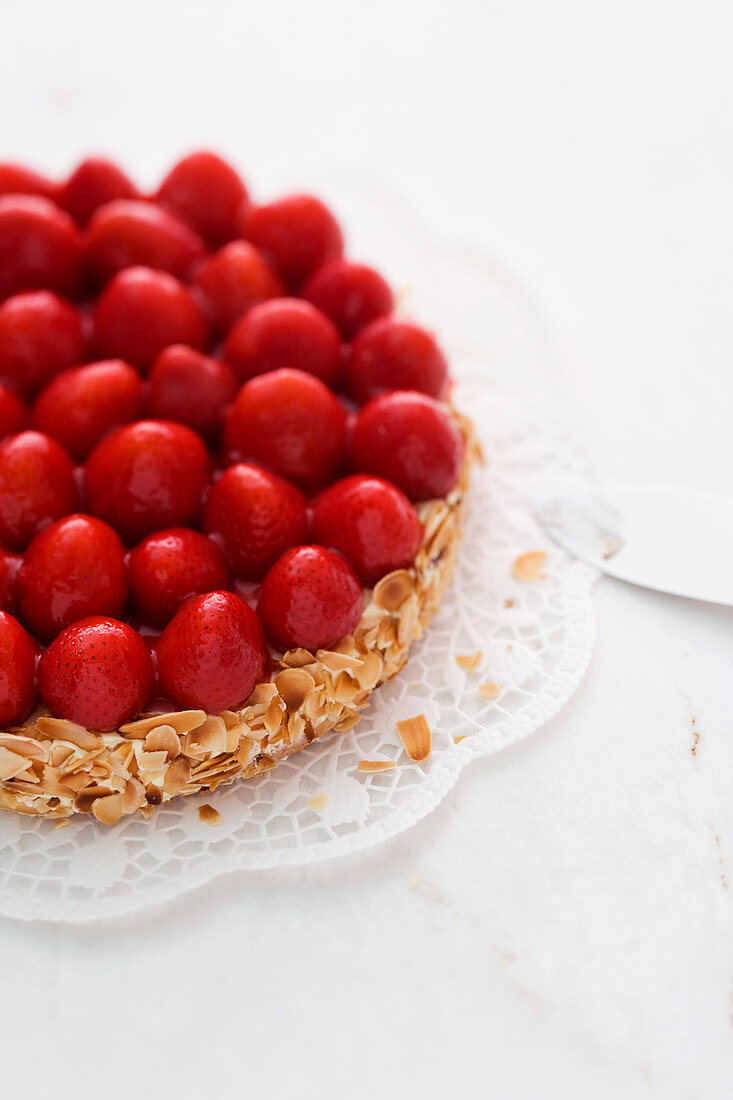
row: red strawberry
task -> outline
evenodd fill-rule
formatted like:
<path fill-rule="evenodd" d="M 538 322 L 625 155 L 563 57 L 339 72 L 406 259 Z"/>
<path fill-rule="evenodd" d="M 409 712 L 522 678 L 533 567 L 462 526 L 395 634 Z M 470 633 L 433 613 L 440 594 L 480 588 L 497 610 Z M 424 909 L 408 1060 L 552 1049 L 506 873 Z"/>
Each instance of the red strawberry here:
<path fill-rule="evenodd" d="M 172 420 L 186 425 L 211 441 L 217 438 L 221 427 L 225 409 L 233 399 L 239 384 L 231 367 L 221 361 L 204 355 L 182 344 L 176 344 L 163 349 L 153 361 L 149 377 L 148 415 L 155 418 Z"/>
<path fill-rule="evenodd" d="M 444 406 L 424 395 L 413 392 L 396 391 L 373 399 L 360 412 L 353 431 L 352 445 L 354 465 L 358 470 L 379 476 L 394 483 L 413 501 L 444 497 L 456 486 L 464 456 L 464 442 L 457 425 Z"/>
<path fill-rule="evenodd" d="M 345 338 L 349 339 L 371 321 L 390 312 L 393 306 L 393 296 L 390 287 L 378 272 L 365 265 L 338 258 L 321 267 L 306 284 L 302 292 L 303 296 L 329 317 L 340 330 Z"/>
<path fill-rule="evenodd" d="M 36 661 L 39 648 L 13 616 L 3 611 L 0 615 L 0 728 L 4 729 L 21 723 L 33 710 L 38 697 L 36 682 Z"/>
<path fill-rule="evenodd" d="M 115 427 L 135 420 L 140 416 L 142 403 L 142 382 L 137 371 L 120 359 L 97 362 L 70 369 L 56 376 L 40 393 L 33 407 L 32 418 L 34 426 L 62 444 L 76 460 L 83 461 L 95 446 Z"/>
<path fill-rule="evenodd" d="M 0 377 L 10 381 L 14 388 L 26 394 L 33 395 L 56 374 L 85 360 L 87 349 L 82 317 L 77 309 L 50 291 L 40 290 L 20 293 L 6 300 L 0 307 Z"/>
<path fill-rule="evenodd" d="M 64 627 L 91 615 L 121 616 L 125 606 L 128 587 L 124 548 L 114 530 L 99 519 L 75 513 L 60 520 L 43 530 L 28 547 L 18 578 L 19 605 L 23 621 L 41 641 L 48 642 Z"/>
<path fill-rule="evenodd" d="M 236 171 L 216 154 L 206 151 L 197 151 L 185 157 L 172 168 L 161 184 L 156 198 L 161 205 L 169 209 L 190 226 L 215 248 L 235 236 L 237 215 L 247 200 L 247 191 Z"/>
<path fill-rule="evenodd" d="M 218 252 L 201 261 L 196 267 L 193 284 L 198 293 L 213 329 L 220 334 L 228 332 L 232 325 L 250 308 L 268 299 L 280 297 L 285 293 L 283 285 L 271 267 L 255 246 L 246 241 L 237 240 L 228 244 Z"/>
<path fill-rule="evenodd" d="M 15 393 L 5 386 L 0 384 L 0 439 L 20 432 L 25 428 L 28 417 L 28 411 L 22 401 L 17 397 Z"/>
<path fill-rule="evenodd" d="M 73 511 L 77 500 L 77 494 L 72 463 L 66 451 L 54 440 L 38 432 L 29 431 L 7 438 L 0 446 L 0 544 L 9 550 L 22 550 L 41 529 L 49 523 Z"/>
<path fill-rule="evenodd" d="M 256 613 L 236 595 L 229 592 L 216 591 L 187 600 L 165 629 L 157 646 L 159 679 L 163 691 L 179 705 L 215 713 L 243 704 L 264 674 L 267 656 L 262 629 Z"/>
<path fill-rule="evenodd" d="M 146 368 L 162 349 L 171 344 L 182 343 L 202 351 L 208 341 L 207 325 L 202 311 L 187 289 L 170 274 L 147 267 L 138 266 L 125 269 L 111 279 L 98 299 L 94 311 L 94 338 L 97 351 L 101 357 L 118 357 L 140 368 Z"/>
<path fill-rule="evenodd" d="M 229 587 L 229 572 L 223 555 L 218 545 L 198 532 L 184 528 L 175 528 L 150 535 L 132 551 L 129 563 L 130 583 L 135 609 L 141 620 L 153 626 L 162 627 L 171 619 L 183 601 L 191 596 Z"/>
<path fill-rule="evenodd" d="M 307 536 L 308 522 L 305 498 L 292 484 L 273 474 L 250 464 L 239 464 L 229 468 L 212 487 L 204 511 L 203 529 L 219 541 L 235 576 L 253 580 L 260 579 L 277 558 L 289 547 L 301 544 Z"/>
<path fill-rule="evenodd" d="M 30 289 L 44 288 L 73 299 L 82 288 L 82 253 L 79 231 L 71 217 L 46 198 L 34 195 L 7 194 L 0 196 L 0 299 Z"/>
<path fill-rule="evenodd" d="M 309 195 L 297 194 L 257 207 L 244 206 L 240 214 L 239 230 L 242 237 L 250 241 L 269 256 L 278 272 L 288 285 L 297 286 L 313 272 L 326 262 L 342 254 L 343 238 L 338 224 L 328 208 L 318 199 Z"/>
<path fill-rule="evenodd" d="M 18 611 L 18 575 L 23 562 L 22 556 L 12 554 L 0 548 L 0 610 L 8 612 L 17 617 Z"/>
<path fill-rule="evenodd" d="M 356 628 L 363 608 L 363 590 L 351 565 L 339 554 L 319 546 L 302 546 L 287 551 L 270 569 L 263 580 L 259 596 L 258 609 L 267 637 L 281 650 L 302 646 L 311 652 L 333 645 Z"/>
<path fill-rule="evenodd" d="M 60 190 L 58 200 L 60 205 L 71 214 L 80 225 L 85 225 L 98 208 L 116 199 L 139 199 L 139 193 L 133 183 L 117 165 L 107 159 L 98 157 L 90 157 L 81 162 L 72 173 Z"/>
<path fill-rule="evenodd" d="M 205 255 L 205 246 L 200 237 L 174 215 L 151 203 L 133 200 L 117 199 L 97 209 L 88 225 L 86 243 L 86 257 L 92 273 L 103 283 L 125 268 L 137 265 L 144 265 L 183 278 L 194 263 Z"/>
<path fill-rule="evenodd" d="M 0 162 L 0 195 L 9 194 L 38 195 L 55 201 L 58 191 L 58 186 L 46 177 L 24 166 L 9 162 Z"/>
<path fill-rule="evenodd" d="M 396 390 L 414 390 L 436 398 L 442 397 L 446 388 L 448 377 L 447 363 L 432 334 L 408 321 L 391 316 L 377 319 L 362 330 L 352 344 L 347 374 L 349 392 L 357 403 L 362 404 L 384 392 Z"/>
<path fill-rule="evenodd" d="M 116 430 L 99 444 L 89 457 L 84 471 L 88 510 L 114 527 L 128 544 L 134 543 L 153 531 L 173 526 L 190 524 L 198 516 L 203 492 L 208 482 L 210 462 L 207 450 L 200 437 L 185 426 L 166 421 L 142 420 Z"/>
<path fill-rule="evenodd" d="M 154 675 L 151 655 L 141 636 L 125 623 L 106 617 L 89 617 L 65 628 L 42 655 L 38 670 L 38 681 L 42 699 L 52 713 L 97 731 L 114 730 L 137 715 L 153 693 Z"/>
<path fill-rule="evenodd" d="M 343 464 L 346 438 L 346 412 L 335 396 L 320 380 L 299 370 L 280 370 L 252 379 L 243 386 L 225 418 L 224 445 L 229 462 L 247 458 L 268 467 L 304 488 L 314 488 L 333 478 Z"/>
<path fill-rule="evenodd" d="M 370 588 L 384 575 L 398 568 L 410 568 L 421 544 L 422 528 L 414 508 L 402 492 L 390 483 L 378 478 L 357 474 L 339 482 L 327 489 L 319 498 L 314 509 L 314 537 L 318 543 L 337 550 L 350 560 L 363 584 Z"/>
<path fill-rule="evenodd" d="M 284 368 L 297 369 L 313 375 L 333 389 L 338 385 L 341 372 L 341 340 L 337 329 L 327 317 L 308 302 L 291 298 L 274 298 L 252 308 L 233 327 L 224 345 L 224 357 L 234 368 L 242 380 Z"/>

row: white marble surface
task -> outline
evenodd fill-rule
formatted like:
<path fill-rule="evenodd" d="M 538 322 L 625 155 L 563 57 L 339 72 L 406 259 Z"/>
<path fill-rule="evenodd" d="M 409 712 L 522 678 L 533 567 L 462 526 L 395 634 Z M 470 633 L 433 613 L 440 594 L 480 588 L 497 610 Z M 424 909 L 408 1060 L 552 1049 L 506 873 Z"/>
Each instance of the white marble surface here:
<path fill-rule="evenodd" d="M 432 818 L 393 842 L 359 857 L 302 870 L 233 877 L 139 918 L 75 928 L 0 922 L 2 1093 L 69 1097 L 91 1087 L 110 1099 L 133 1094 L 232 1097 L 494 1096 L 498 1098 L 728 1098 L 733 1062 L 733 760 L 731 614 L 601 582 L 597 588 L 599 640 L 595 662 L 578 695 L 558 718 L 530 741 L 471 768 Z M 367 7 L 315 0 L 310 4 L 177 3 L 106 5 L 45 0 L 3 13 L 3 150 L 59 170 L 92 146 L 156 173 L 191 143 L 208 142 L 240 158 L 254 180 L 287 176 L 302 184 L 324 164 L 367 172 L 410 200 L 435 232 L 488 249 L 518 273 L 544 311 L 575 398 L 590 420 L 600 467 L 611 476 L 676 480 L 732 493 L 733 285 L 731 7 L 725 2 L 516 3 L 457 0 L 451 4 L 375 1 Z"/>

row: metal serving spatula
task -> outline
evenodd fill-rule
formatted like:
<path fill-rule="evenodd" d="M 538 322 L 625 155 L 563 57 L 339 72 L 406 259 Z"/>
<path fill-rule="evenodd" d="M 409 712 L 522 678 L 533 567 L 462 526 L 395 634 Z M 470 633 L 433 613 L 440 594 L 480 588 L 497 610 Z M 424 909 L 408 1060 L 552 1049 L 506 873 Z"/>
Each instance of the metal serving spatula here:
<path fill-rule="evenodd" d="M 611 576 L 632 584 L 680 596 L 733 607 L 733 500 L 710 492 L 665 485 L 608 485 L 601 488 L 561 495 L 533 503 L 534 517 L 549 537 L 569 553 Z"/>

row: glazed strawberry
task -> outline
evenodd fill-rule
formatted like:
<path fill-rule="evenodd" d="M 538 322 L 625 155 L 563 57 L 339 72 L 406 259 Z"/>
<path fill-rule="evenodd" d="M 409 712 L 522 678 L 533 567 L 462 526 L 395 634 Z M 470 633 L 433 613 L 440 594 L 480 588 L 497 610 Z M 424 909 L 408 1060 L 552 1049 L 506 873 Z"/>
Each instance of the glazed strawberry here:
<path fill-rule="evenodd" d="M 304 286 L 302 295 L 329 317 L 339 329 L 346 339 L 350 339 L 367 324 L 376 318 L 389 313 L 393 306 L 393 295 L 389 286 L 379 273 L 366 265 L 339 258 L 321 267 Z"/>
<path fill-rule="evenodd" d="M 35 707 L 38 697 L 36 682 L 36 661 L 39 648 L 14 617 L 3 611 L 0 615 L 0 728 L 5 730 L 24 721 Z"/>
<path fill-rule="evenodd" d="M 75 169 L 59 191 L 58 202 L 80 225 L 85 225 L 98 208 L 117 199 L 139 199 L 139 193 L 135 185 L 119 167 L 111 161 L 100 157 L 90 157 L 81 162 Z"/>
<path fill-rule="evenodd" d="M 347 383 L 350 395 L 360 405 L 383 393 L 396 390 L 414 390 L 436 398 L 443 397 L 448 379 L 447 363 L 432 334 L 411 322 L 392 316 L 376 319 L 361 331 L 353 342 L 347 370 Z"/>
<path fill-rule="evenodd" d="M 73 466 L 67 453 L 57 442 L 45 435 L 34 431 L 27 431 L 7 438 L 0 446 L 0 545 L 9 550 L 23 550 L 38 532 L 49 523 L 74 510 L 77 500 Z"/>
<path fill-rule="evenodd" d="M 191 228 L 167 211 L 151 203 L 119 199 L 100 207 L 91 218 L 87 229 L 86 256 L 90 269 L 100 282 L 104 282 L 122 269 L 137 265 L 142 265 L 167 272 L 182 279 L 194 263 L 205 254 L 204 242 Z"/>
<path fill-rule="evenodd" d="M 39 290 L 20 293 L 9 298 L 0 305 L 0 376 L 11 383 L 19 391 L 33 396 L 48 380 L 61 371 L 84 361 L 88 352 L 82 315 L 76 308 L 50 291 Z"/>
<path fill-rule="evenodd" d="M 267 657 L 262 628 L 255 612 L 236 595 L 229 592 L 214 591 L 188 600 L 179 610 L 164 631 L 157 648 L 159 681 L 164 692 L 178 705 L 214 713 L 241 705 L 264 675 Z"/>
<path fill-rule="evenodd" d="M 320 544 L 339 551 L 352 563 L 363 585 L 371 587 L 383 576 L 395 569 L 411 567 L 421 543 L 422 529 L 414 507 L 401 491 L 387 481 L 372 476 L 356 475 L 335 483 L 318 498 L 313 515 L 314 540 Z"/>
<path fill-rule="evenodd" d="M 36 195 L 55 200 L 58 190 L 57 186 L 48 178 L 24 166 L 4 161 L 0 166 L 0 195 L 9 194 Z"/>
<path fill-rule="evenodd" d="M 139 266 L 123 270 L 109 282 L 98 299 L 94 314 L 94 334 L 97 351 L 100 357 L 120 358 L 144 369 L 163 348 L 171 344 L 182 343 L 202 351 L 208 343 L 207 325 L 201 309 L 184 286 L 168 273 Z"/>
<path fill-rule="evenodd" d="M 280 297 L 285 293 L 283 285 L 268 262 L 252 244 L 246 241 L 238 240 L 228 244 L 219 251 L 203 260 L 196 266 L 193 282 L 213 330 L 219 334 L 225 334 L 231 327 L 248 309 L 268 299 Z"/>
<path fill-rule="evenodd" d="M 22 620 L 42 642 L 49 642 L 67 625 L 91 615 L 121 616 L 126 603 L 128 586 L 124 549 L 115 531 L 101 520 L 82 514 L 74 514 L 57 521 L 37 535 L 28 548 L 18 578 L 18 597 Z"/>
<path fill-rule="evenodd" d="M 240 216 L 239 229 L 240 235 L 253 243 L 270 257 L 278 272 L 289 286 L 298 286 L 313 272 L 328 261 L 342 255 L 343 239 L 338 223 L 325 205 L 315 197 L 303 194 L 296 194 L 259 207 L 244 206 Z"/>
<path fill-rule="evenodd" d="M 24 290 L 42 288 L 54 291 L 66 297 L 74 298 L 82 287 L 82 262 L 79 230 L 69 215 L 47 199 L 36 195 L 0 195 L 0 299 Z"/>
<path fill-rule="evenodd" d="M 185 528 L 175 528 L 150 535 L 133 550 L 129 562 L 130 585 L 136 613 L 142 621 L 152 626 L 163 627 L 170 620 L 184 600 L 191 596 L 229 587 L 229 572 L 222 552 L 217 544 L 198 532 Z"/>
<path fill-rule="evenodd" d="M 22 556 L 13 554 L 4 550 L 0 549 L 0 610 L 9 612 L 17 618 L 18 612 L 18 575 L 23 562 Z"/>
<path fill-rule="evenodd" d="M 304 542 L 308 531 L 308 519 L 305 499 L 298 489 L 283 479 L 267 471 L 248 464 L 230 466 L 211 488 L 204 512 L 203 529 L 219 542 L 235 576 L 257 581 L 286 549 Z"/>
<path fill-rule="evenodd" d="M 237 217 L 247 199 L 246 188 L 236 171 L 215 153 L 199 150 L 187 156 L 176 164 L 162 182 L 156 197 L 159 202 L 192 227 L 211 245 L 216 247 L 230 240 L 236 235 Z"/>
<path fill-rule="evenodd" d="M 296 369 L 313 375 L 333 389 L 338 385 L 341 371 L 341 340 L 337 329 L 325 315 L 307 302 L 292 298 L 275 298 L 252 308 L 234 325 L 224 345 L 223 355 L 243 380 L 280 369 Z"/>
<path fill-rule="evenodd" d="M 38 668 L 38 681 L 42 699 L 53 715 L 64 718 L 96 731 L 114 730 L 137 715 L 153 694 L 154 674 L 151 655 L 141 636 L 128 625 L 113 618 L 95 616 L 84 619 L 64 629 L 43 653 Z"/>
<path fill-rule="evenodd" d="M 0 439 L 19 432 L 23 430 L 27 424 L 28 412 L 26 407 L 16 394 L 7 387 L 0 383 Z"/>
<path fill-rule="evenodd" d="M 355 630 L 363 608 L 363 589 L 351 565 L 337 552 L 318 546 L 302 546 L 287 551 L 270 569 L 263 580 L 258 601 L 258 610 L 266 635 L 281 651 L 301 646 L 314 654 L 318 648 L 327 648 Z"/>
<path fill-rule="evenodd" d="M 333 478 L 343 463 L 346 438 L 347 413 L 332 393 L 320 380 L 299 370 L 279 370 L 250 380 L 242 387 L 225 420 L 224 443 L 229 462 L 250 459 L 265 466 L 302 487 L 314 488 Z"/>
<path fill-rule="evenodd" d="M 95 446 L 114 428 L 140 418 L 142 403 L 142 383 L 139 375 L 133 367 L 118 359 L 98 362 L 64 371 L 49 382 L 36 399 L 32 414 L 33 426 L 60 442 L 76 460 L 83 461 Z"/>
<path fill-rule="evenodd" d="M 184 345 L 176 344 L 166 348 L 157 355 L 150 370 L 149 381 L 148 413 L 151 417 L 179 422 L 193 429 L 210 441 L 215 440 L 220 432 L 225 409 L 233 399 L 238 389 L 237 377 L 227 364 L 202 354 Z"/>
<path fill-rule="evenodd" d="M 354 428 L 352 446 L 354 466 L 360 471 L 376 475 L 394 483 L 414 502 L 446 496 L 457 484 L 464 456 L 464 442 L 457 425 L 442 405 L 427 396 L 412 392 L 397 391 L 373 399 L 360 412 Z"/>

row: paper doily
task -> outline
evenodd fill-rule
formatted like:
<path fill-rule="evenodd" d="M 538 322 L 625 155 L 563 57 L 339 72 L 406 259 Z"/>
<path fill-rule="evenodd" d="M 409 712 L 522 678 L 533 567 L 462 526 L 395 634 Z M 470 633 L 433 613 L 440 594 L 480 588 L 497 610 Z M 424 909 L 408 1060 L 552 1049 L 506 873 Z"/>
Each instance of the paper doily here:
<path fill-rule="evenodd" d="M 490 382 L 515 367 L 527 390 L 533 346 L 522 305 L 492 272 L 461 263 L 457 255 L 407 245 L 388 214 L 371 212 L 370 240 L 375 247 L 375 224 L 391 225 L 391 241 L 402 241 L 402 260 L 411 255 L 424 277 L 429 255 L 435 272 L 450 273 L 450 292 L 454 294 L 456 270 L 492 322 L 485 327 L 486 350 L 465 343 L 469 329 L 464 292 L 460 318 L 428 312 L 466 379 L 458 388 L 455 402 L 473 417 L 490 463 L 476 472 L 468 501 L 468 517 L 455 580 L 424 639 L 413 647 L 408 666 L 395 679 L 375 693 L 360 723 L 350 732 L 328 736 L 263 775 L 208 794 L 180 799 L 158 810 L 149 822 L 136 816 L 107 829 L 89 816 L 75 818 L 61 831 L 50 822 L 0 812 L 0 913 L 26 919 L 81 920 L 129 912 L 174 896 L 230 870 L 305 863 L 357 851 L 403 831 L 428 814 L 451 789 L 464 765 L 525 737 L 556 713 L 580 683 L 593 649 L 592 569 L 570 560 L 541 536 L 524 503 L 528 488 L 538 475 L 574 473 L 579 460 L 563 439 L 566 433 L 548 427 L 546 411 L 535 412 Z M 395 729 L 396 720 L 424 712 L 433 730 L 433 752 L 419 765 L 407 758 Z M 543 580 L 529 583 L 513 579 L 511 567 L 517 555 L 533 548 L 548 551 Z M 395 770 L 369 774 L 355 770 L 360 759 L 396 760 Z M 198 806 L 212 802 L 222 817 L 216 828 L 199 820 Z M 475 672 L 465 672 L 455 661 L 456 656 L 479 651 L 482 657 Z M 500 687 L 496 700 L 483 699 L 477 686 L 490 679 Z M 365 225 L 363 220 L 347 218 L 347 224 Z M 483 378 L 471 378 L 483 366 Z"/>

